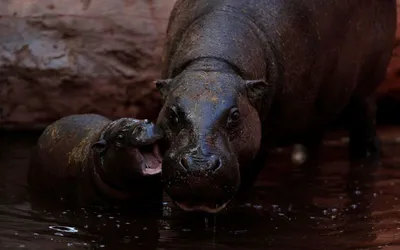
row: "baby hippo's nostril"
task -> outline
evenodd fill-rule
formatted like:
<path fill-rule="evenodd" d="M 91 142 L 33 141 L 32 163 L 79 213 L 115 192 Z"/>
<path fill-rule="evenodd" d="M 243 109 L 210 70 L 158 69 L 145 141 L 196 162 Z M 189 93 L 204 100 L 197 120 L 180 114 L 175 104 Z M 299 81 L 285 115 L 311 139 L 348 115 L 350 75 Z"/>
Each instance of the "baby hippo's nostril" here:
<path fill-rule="evenodd" d="M 221 162 L 220 158 L 215 155 L 213 155 L 210 157 L 209 164 L 209 168 L 211 171 L 215 171 L 219 169 L 221 166 Z"/>

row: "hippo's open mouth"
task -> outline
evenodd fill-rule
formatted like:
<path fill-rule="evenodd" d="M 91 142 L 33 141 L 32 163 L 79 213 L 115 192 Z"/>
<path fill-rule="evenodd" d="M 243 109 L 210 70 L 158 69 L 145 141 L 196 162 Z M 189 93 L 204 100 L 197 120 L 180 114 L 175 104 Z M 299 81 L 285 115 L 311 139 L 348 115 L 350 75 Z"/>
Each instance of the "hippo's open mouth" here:
<path fill-rule="evenodd" d="M 154 143 L 149 145 L 142 146 L 136 149 L 134 149 L 134 153 L 140 163 L 140 165 L 143 175 L 153 175 L 160 174 L 161 172 L 162 162 L 162 158 L 159 149 L 158 145 Z"/>
<path fill-rule="evenodd" d="M 230 203 L 229 201 L 224 203 L 220 205 L 190 205 L 185 203 L 177 202 L 175 201 L 174 203 L 180 208 L 184 210 L 184 211 L 191 212 L 197 211 L 198 212 L 204 212 L 208 213 L 213 214 L 219 213 L 221 211 Z"/>

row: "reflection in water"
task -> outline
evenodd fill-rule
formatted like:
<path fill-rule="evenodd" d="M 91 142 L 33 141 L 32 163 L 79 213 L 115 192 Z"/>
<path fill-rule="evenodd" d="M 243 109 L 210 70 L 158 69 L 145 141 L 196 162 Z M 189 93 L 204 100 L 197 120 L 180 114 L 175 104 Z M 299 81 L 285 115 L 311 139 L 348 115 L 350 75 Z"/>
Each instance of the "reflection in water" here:
<path fill-rule="evenodd" d="M 384 141 L 385 154 L 381 163 L 357 164 L 350 165 L 347 161 L 347 147 L 338 141 L 327 144 L 322 151 L 322 162 L 314 176 L 306 179 L 296 165 L 290 162 L 290 153 L 288 149 L 280 150 L 273 153 L 268 166 L 262 173 L 255 189 L 237 198 L 223 214 L 216 216 L 184 213 L 174 207 L 166 197 L 162 211 L 137 212 L 131 211 L 105 211 L 100 208 L 84 209 L 69 209 L 59 203 L 34 194 L 27 188 L 25 180 L 30 150 L 40 133 L 2 133 L 0 139 L 0 249 L 141 249 L 189 248 L 194 249 L 272 249 L 281 250 L 302 249 L 306 250 L 335 249 L 400 249 L 399 235 L 400 231 L 399 197 L 400 189 L 400 159 L 397 155 L 400 150 L 400 144 L 390 143 L 388 138 Z M 387 138 L 400 131 L 385 131 L 383 133 Z"/>

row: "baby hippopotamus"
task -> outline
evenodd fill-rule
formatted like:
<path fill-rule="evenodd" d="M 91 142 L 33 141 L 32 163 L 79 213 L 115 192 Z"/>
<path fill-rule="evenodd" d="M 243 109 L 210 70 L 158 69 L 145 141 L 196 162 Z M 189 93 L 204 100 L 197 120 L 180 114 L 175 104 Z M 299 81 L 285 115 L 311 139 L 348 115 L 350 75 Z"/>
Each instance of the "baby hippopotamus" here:
<path fill-rule="evenodd" d="M 350 155 L 352 159 L 372 159 L 379 155 L 380 148 L 375 127 L 375 112 L 373 92 L 384 79 L 395 41 L 396 21 L 396 0 L 295 0 L 177 0 L 171 13 L 167 31 L 162 78 L 155 83 L 164 101 L 157 123 L 164 131 L 166 144 L 162 146 L 163 162 L 162 174 L 166 192 L 178 206 L 187 211 L 199 210 L 215 213 L 224 208 L 243 186 L 250 186 L 265 162 L 268 148 L 296 143 L 302 144 L 308 149 L 318 148 L 325 128 L 340 117 L 347 117 L 350 145 Z"/>
<path fill-rule="evenodd" d="M 157 143 L 163 136 L 163 132 L 149 120 L 139 120 L 132 118 L 123 118 L 113 121 L 96 114 L 78 114 L 64 117 L 56 121 L 47 127 L 40 137 L 32 156 L 28 177 L 28 182 L 32 188 L 42 191 L 54 196 L 60 197 L 63 201 L 74 202 L 80 205 L 95 205 L 116 206 L 124 204 L 141 205 L 156 202 L 161 202 L 162 195 L 161 174 L 161 159 Z"/>

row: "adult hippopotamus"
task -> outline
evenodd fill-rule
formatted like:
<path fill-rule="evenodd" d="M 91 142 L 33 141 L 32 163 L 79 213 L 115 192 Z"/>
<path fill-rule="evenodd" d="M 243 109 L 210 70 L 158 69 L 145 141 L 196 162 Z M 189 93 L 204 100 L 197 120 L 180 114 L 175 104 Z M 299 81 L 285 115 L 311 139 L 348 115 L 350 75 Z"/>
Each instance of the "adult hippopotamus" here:
<path fill-rule="evenodd" d="M 112 121 L 105 117 L 95 114 L 78 114 L 64 117 L 49 125 L 38 139 L 37 145 L 33 152 L 28 175 L 28 182 L 32 188 L 42 191 L 61 198 L 66 201 L 83 205 L 103 205 L 110 206 L 126 204 L 138 204 L 152 202 L 161 202 L 162 193 L 161 174 L 161 157 L 159 153 L 157 143 L 163 136 L 163 132 L 158 127 L 148 120 L 139 120 L 132 118 L 122 118 Z"/>
<path fill-rule="evenodd" d="M 166 192 L 178 206 L 186 210 L 197 210 L 215 213 L 221 210 L 236 194 L 240 186 L 264 165 L 267 148 L 296 142 L 312 148 L 321 141 L 323 129 L 342 114 L 347 114 L 351 157 L 357 159 L 379 154 L 379 141 L 376 137 L 373 92 L 384 78 L 395 40 L 396 20 L 396 0 L 353 0 L 349 1 L 281 0 L 177 0 L 170 17 L 167 32 L 162 78 L 155 82 L 164 101 L 156 123 L 165 131 L 165 142 L 163 148 L 163 179 Z"/>

